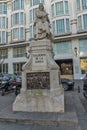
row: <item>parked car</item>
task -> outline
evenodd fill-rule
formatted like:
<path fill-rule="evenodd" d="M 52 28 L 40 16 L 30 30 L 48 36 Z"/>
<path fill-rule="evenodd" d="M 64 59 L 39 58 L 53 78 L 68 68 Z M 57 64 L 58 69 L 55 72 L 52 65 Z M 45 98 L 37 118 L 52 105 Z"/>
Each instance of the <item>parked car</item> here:
<path fill-rule="evenodd" d="M 74 88 L 74 81 L 72 80 L 63 78 L 62 80 L 61 78 L 61 83 L 64 89 L 64 91 L 73 90 Z"/>

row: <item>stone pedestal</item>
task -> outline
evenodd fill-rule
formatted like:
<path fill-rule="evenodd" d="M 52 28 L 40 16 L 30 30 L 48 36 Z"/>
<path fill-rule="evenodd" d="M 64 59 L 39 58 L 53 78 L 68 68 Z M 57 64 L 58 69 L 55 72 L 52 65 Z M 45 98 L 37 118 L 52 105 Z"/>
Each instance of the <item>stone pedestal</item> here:
<path fill-rule="evenodd" d="M 59 83 L 60 78 L 59 73 L 59 68 L 58 66 L 53 59 L 53 55 L 52 44 L 50 40 L 44 39 L 45 40 L 31 41 L 30 51 L 30 55 L 29 59 L 25 65 L 23 66 L 22 79 L 22 86 L 21 93 L 17 96 L 15 101 L 13 104 L 13 111 L 18 111 L 35 112 L 64 112 L 64 91 L 62 87 Z"/>

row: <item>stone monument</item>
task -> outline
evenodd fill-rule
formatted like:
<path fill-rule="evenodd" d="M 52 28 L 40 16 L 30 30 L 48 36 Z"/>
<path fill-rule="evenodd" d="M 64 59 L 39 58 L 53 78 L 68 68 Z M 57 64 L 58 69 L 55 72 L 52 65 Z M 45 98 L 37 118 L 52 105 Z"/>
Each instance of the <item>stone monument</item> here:
<path fill-rule="evenodd" d="M 59 81 L 60 81 L 59 77 L 59 68 L 57 64 L 55 62 L 53 58 L 53 51 L 52 44 L 53 40 L 52 35 L 50 31 L 50 22 L 48 16 L 48 15 L 44 9 L 44 8 L 43 4 L 39 4 L 39 7 L 37 12 L 36 13 L 36 18 L 34 24 L 35 32 L 34 37 L 31 41 L 30 48 L 29 52 L 30 54 L 28 61 L 24 64 L 23 68 L 22 77 L 22 86 L 21 93 L 17 96 L 15 101 L 13 104 L 13 111 L 17 111 L 36 112 L 64 112 L 64 91 Z"/>

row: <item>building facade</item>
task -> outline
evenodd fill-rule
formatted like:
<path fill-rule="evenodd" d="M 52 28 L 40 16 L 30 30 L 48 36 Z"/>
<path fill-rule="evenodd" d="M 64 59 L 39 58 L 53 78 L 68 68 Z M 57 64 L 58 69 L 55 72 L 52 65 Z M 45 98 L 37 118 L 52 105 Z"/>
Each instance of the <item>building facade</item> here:
<path fill-rule="evenodd" d="M 33 25 L 35 18 L 35 13 L 38 7 L 38 3 L 43 3 L 46 10 L 49 14 L 49 16 L 52 28 L 52 32 L 54 36 L 54 40 L 55 42 L 53 46 L 54 50 L 54 58 L 57 64 L 59 65 L 60 69 L 61 77 L 70 77 L 76 79 L 80 79 L 87 71 L 87 0 L 0 0 L 0 73 L 10 73 L 14 74 L 21 75 L 22 69 L 22 65 L 26 62 L 27 58 L 26 59 L 26 54 L 28 51 L 30 43 L 31 44 L 29 39 L 33 37 L 34 31 Z"/>

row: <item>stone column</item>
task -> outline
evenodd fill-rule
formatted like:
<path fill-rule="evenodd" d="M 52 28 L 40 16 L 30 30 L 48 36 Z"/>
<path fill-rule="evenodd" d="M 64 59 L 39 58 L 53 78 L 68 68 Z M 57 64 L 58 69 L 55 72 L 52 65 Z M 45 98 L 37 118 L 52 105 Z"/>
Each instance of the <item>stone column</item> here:
<path fill-rule="evenodd" d="M 71 0 L 69 1 L 70 5 L 70 9 L 69 7 L 70 15 L 70 20 L 71 26 L 71 30 L 73 34 L 77 33 L 77 23 L 76 10 L 76 0 Z"/>

